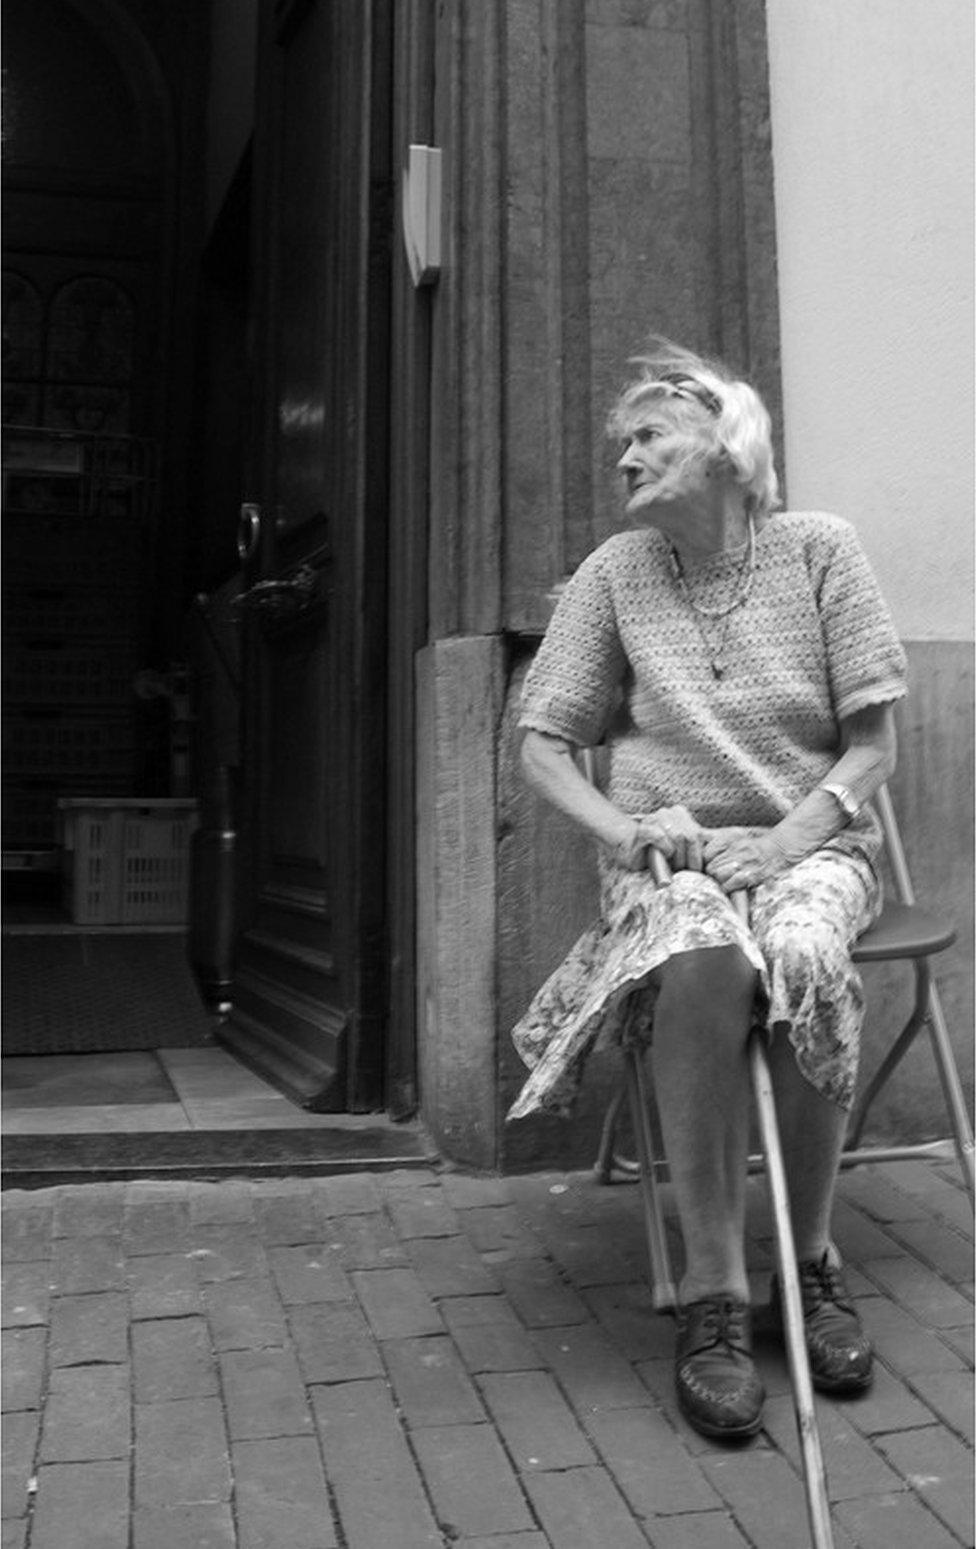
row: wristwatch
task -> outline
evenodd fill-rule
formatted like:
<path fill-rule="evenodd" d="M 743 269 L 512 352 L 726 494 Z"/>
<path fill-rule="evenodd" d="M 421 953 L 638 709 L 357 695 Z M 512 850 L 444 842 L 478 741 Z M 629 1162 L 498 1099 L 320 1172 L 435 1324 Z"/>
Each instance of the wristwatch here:
<path fill-rule="evenodd" d="M 860 810 L 859 804 L 849 789 L 840 783 L 824 782 L 819 788 L 834 797 L 844 815 L 846 822 L 852 821 L 857 817 Z"/>

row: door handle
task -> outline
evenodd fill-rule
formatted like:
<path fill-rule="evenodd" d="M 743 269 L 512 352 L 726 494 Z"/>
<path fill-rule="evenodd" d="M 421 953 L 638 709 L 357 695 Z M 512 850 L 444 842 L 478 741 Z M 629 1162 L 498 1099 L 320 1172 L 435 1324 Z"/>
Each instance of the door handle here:
<path fill-rule="evenodd" d="M 261 534 L 261 507 L 255 503 L 245 502 L 240 507 L 236 544 L 239 558 L 242 565 L 246 565 L 256 556 Z"/>

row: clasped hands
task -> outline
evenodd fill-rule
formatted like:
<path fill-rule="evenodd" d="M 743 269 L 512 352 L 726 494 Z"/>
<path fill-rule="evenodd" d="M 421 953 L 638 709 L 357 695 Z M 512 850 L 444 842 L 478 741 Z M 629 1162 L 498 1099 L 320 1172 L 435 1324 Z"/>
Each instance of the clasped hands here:
<path fill-rule="evenodd" d="M 681 805 L 659 809 L 653 813 L 632 818 L 633 833 L 615 846 L 613 853 L 618 864 L 630 870 L 638 871 L 648 869 L 650 847 L 658 849 L 673 871 L 688 870 L 703 872 L 711 877 L 728 893 L 756 886 L 784 872 L 791 865 L 788 856 L 771 829 L 741 827 L 703 828 L 686 808 Z"/>

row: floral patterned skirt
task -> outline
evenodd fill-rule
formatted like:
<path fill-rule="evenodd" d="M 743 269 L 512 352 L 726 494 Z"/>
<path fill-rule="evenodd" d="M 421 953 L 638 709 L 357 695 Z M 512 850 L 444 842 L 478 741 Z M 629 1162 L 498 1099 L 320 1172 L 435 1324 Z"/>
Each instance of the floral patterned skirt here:
<path fill-rule="evenodd" d="M 750 925 L 746 926 L 716 882 L 700 873 L 678 872 L 667 887 L 656 887 L 649 872 L 631 872 L 608 864 L 603 875 L 601 917 L 583 935 L 539 991 L 511 1034 L 519 1055 L 532 1072 L 506 1117 L 511 1121 L 539 1111 L 570 1116 L 589 1052 L 597 1045 L 650 1041 L 656 990 L 651 976 L 675 953 L 736 944 L 757 971 L 756 1016 L 772 1033 L 788 1035 L 802 1073 L 823 1095 L 847 1110 L 853 1102 L 863 1005 L 861 980 L 849 957 L 852 944 L 879 914 L 882 892 L 874 868 L 864 856 L 827 847 L 750 892 Z"/>

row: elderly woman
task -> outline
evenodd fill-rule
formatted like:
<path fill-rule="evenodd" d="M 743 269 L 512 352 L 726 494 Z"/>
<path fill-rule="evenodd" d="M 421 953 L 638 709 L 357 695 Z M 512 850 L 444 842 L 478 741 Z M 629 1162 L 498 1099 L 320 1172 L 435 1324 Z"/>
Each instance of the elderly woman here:
<path fill-rule="evenodd" d="M 764 1392 L 752 1359 L 744 1222 L 749 1100 L 746 1042 L 756 1017 L 766 1024 L 788 1173 L 812 1377 L 833 1394 L 862 1390 L 871 1380 L 872 1351 L 848 1298 L 830 1233 L 832 1197 L 855 1080 L 863 1000 L 849 948 L 880 910 L 879 828 L 867 802 L 895 766 L 894 702 L 905 693 L 904 653 L 852 526 L 833 514 L 779 512 L 768 415 L 755 390 L 715 363 L 658 340 L 615 406 L 608 427 L 621 443 L 627 526 L 590 555 L 566 585 L 525 684 L 523 766 L 534 787 L 599 841 L 602 914 L 536 996 L 513 1036 L 531 1074 L 508 1117 L 569 1110 L 589 1049 L 627 1037 L 652 1042 L 655 1085 L 685 1251 L 677 1321 L 676 1387 L 682 1412 L 706 1436 L 741 1437 L 759 1429 Z M 607 795 L 583 779 L 574 752 L 604 742 L 610 751 Z M 671 884 L 657 888 L 647 868 L 649 846 L 671 863 Z M 744 926 L 728 895 L 748 889 L 751 925 Z"/>

